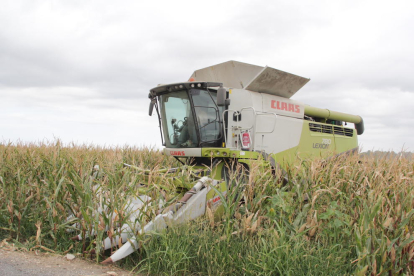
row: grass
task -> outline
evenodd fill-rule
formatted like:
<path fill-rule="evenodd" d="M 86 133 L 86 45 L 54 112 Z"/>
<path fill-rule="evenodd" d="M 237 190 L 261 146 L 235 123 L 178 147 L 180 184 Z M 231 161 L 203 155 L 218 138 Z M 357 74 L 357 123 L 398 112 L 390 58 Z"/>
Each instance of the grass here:
<path fill-rule="evenodd" d="M 217 222 L 207 215 L 187 225 L 170 228 L 166 231 L 144 238 L 141 249 L 118 263 L 123 267 L 154 275 L 357 275 L 410 275 L 414 273 L 414 188 L 414 159 L 396 155 L 389 159 L 355 155 L 328 161 L 317 160 L 313 161 L 301 160 L 287 170 L 289 182 L 284 184 L 268 170 L 262 169 L 256 161 L 250 165 L 248 179 L 232 176 L 235 183 L 226 200 L 224 217 Z M 90 146 L 64 146 L 58 141 L 46 144 L 0 144 L 0 238 L 10 240 L 27 248 L 45 248 L 60 252 L 81 252 L 97 247 L 106 236 L 114 233 L 117 225 L 111 225 L 111 218 L 95 211 L 99 205 L 119 212 L 115 223 L 122 224 L 127 222 L 128 214 L 122 212 L 128 197 L 140 194 L 139 183 L 149 182 L 146 194 L 158 199 L 166 190 L 166 200 L 171 202 L 176 198 L 174 192 L 176 184 L 163 174 L 157 174 L 154 170 L 179 166 L 178 162 L 156 150 L 145 148 L 102 148 Z M 67 233 L 67 214 L 73 214 L 81 225 L 80 232 Z M 75 234 L 90 232 L 94 228 L 96 236 L 73 243 L 69 238 Z M 153 170 L 146 174 L 122 167 L 124 162 Z M 156 213 L 154 206 L 145 211 L 139 220 L 149 221 Z M 185 171 L 177 174 L 174 181 L 189 182 L 189 176 Z M 96 255 L 97 262 L 108 256 L 110 252 Z M 104 228 L 103 224 L 110 224 L 109 230 Z M 101 166 L 99 171 L 94 170 L 95 165 Z"/>

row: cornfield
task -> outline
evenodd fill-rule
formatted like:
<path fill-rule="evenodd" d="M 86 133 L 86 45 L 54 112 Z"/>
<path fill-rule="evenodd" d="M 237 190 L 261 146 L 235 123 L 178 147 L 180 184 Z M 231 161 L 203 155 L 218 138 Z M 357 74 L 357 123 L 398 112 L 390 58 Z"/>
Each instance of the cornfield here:
<path fill-rule="evenodd" d="M 142 238 L 140 250 L 118 263 L 123 267 L 138 272 L 157 275 L 408 275 L 414 274 L 414 160 L 401 155 L 390 158 L 377 158 L 367 155 L 352 155 L 328 160 L 299 160 L 286 170 L 288 181 L 284 183 L 279 176 L 253 163 L 246 177 L 232 176 L 235 182 L 224 203 L 225 213 L 219 221 L 208 215 L 190 223 Z M 93 146 L 64 145 L 58 140 L 50 143 L 22 144 L 0 143 L 0 238 L 25 248 L 77 253 L 100 262 L 112 253 L 98 250 L 102 240 L 115 230 L 99 227 L 109 219 L 92 212 L 101 198 L 92 187 L 97 184 L 105 190 L 105 200 L 111 201 L 108 207 L 121 211 L 127 197 L 136 193 L 144 175 L 124 167 L 123 162 L 152 170 L 181 166 L 176 160 L 150 148 L 104 148 Z M 71 225 L 67 220 L 69 214 L 82 219 L 78 221 L 82 233 L 90 232 L 91 228 L 98 229 L 94 235 L 79 242 L 69 240 L 74 234 L 67 231 Z M 163 176 L 149 174 L 148 180 L 151 196 L 175 189 Z M 122 224 L 127 216 L 119 211 L 118 223 Z M 145 215 L 149 220 L 156 210 L 149 209 Z M 96 255 L 85 254 L 92 249 L 96 249 Z"/>

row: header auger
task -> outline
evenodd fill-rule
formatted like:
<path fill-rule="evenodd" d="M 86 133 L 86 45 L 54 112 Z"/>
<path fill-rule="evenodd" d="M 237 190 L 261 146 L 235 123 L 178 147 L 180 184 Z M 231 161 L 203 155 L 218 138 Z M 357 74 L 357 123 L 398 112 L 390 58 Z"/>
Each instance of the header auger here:
<path fill-rule="evenodd" d="M 358 151 L 357 135 L 364 133 L 363 119 L 359 116 L 309 106 L 290 98 L 310 80 L 269 67 L 264 67 L 233 61 L 223 63 L 195 71 L 187 82 L 160 85 L 150 90 L 149 96 L 150 102 L 149 113 L 150 117 L 155 109 L 159 119 L 161 137 L 165 154 L 173 156 L 184 165 L 180 168 L 161 170 L 159 181 L 171 182 L 177 191 L 165 191 L 171 195 L 160 198 L 154 198 L 147 192 L 149 183 L 145 183 L 137 189 L 137 197 L 128 199 L 123 211 L 129 219 L 129 223 L 117 226 L 117 230 L 109 236 L 98 248 L 107 249 L 121 245 L 119 249 L 103 263 L 111 263 L 123 258 L 136 250 L 139 246 L 138 240 L 153 231 L 160 231 L 168 226 L 187 222 L 203 215 L 209 210 L 218 217 L 222 211 L 222 200 L 231 187 L 228 177 L 239 164 L 247 171 L 254 160 L 259 160 L 262 167 L 270 167 L 273 171 L 282 170 L 298 159 L 333 156 Z M 104 201 L 95 211 L 110 219 L 108 224 L 113 225 L 116 220 L 116 213 L 107 211 Z M 145 225 L 143 214 L 151 207 L 160 209 L 158 214 Z M 152 172 L 128 165 L 146 178 Z M 86 238 L 86 234 L 73 237 L 78 240 Z M 353 123 L 355 128 L 346 127 L 346 123 Z M 184 173 L 188 176 L 183 181 L 181 177 Z M 103 186 L 95 189 L 102 193 Z"/>

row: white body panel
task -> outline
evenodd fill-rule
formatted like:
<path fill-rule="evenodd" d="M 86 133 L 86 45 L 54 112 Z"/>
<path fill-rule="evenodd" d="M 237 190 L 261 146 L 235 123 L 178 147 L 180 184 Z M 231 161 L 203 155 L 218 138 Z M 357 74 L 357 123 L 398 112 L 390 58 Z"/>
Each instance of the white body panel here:
<path fill-rule="evenodd" d="M 259 151 L 264 151 L 269 154 L 276 153 L 298 146 L 302 132 L 304 112 L 304 105 L 299 102 L 285 98 L 268 94 L 254 92 L 242 89 L 233 89 L 229 92 L 230 104 L 228 112 L 228 135 L 227 148 L 240 149 L 240 134 L 247 131 L 251 134 L 252 146 L 250 150 Z M 241 121 L 233 121 L 233 114 L 237 111 L 241 113 Z"/>
<path fill-rule="evenodd" d="M 206 197 L 207 193 L 211 188 L 205 188 L 192 197 L 190 199 L 174 216 L 169 219 L 165 219 L 166 223 L 171 225 L 180 224 L 194 219 L 203 215 L 204 215 L 206 207 Z"/>
<path fill-rule="evenodd" d="M 269 154 L 272 153 L 278 153 L 299 145 L 300 140 L 302 131 L 303 124 L 303 120 L 298 119 L 289 117 L 279 116 L 278 115 L 275 126 L 275 130 L 271 133 L 256 133 L 255 150 L 263 151 Z M 269 117 L 266 117 L 268 125 L 272 125 L 275 120 L 270 120 Z"/>

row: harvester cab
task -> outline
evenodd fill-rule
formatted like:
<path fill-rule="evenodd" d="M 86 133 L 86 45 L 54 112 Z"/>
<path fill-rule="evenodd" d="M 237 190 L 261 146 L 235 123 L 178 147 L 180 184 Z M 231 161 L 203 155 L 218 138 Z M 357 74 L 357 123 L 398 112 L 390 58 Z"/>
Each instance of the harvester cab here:
<path fill-rule="evenodd" d="M 208 213 L 210 218 L 213 214 L 218 218 L 223 212 L 224 200 L 232 194 L 237 201 L 243 196 L 243 185 L 236 187 L 231 176 L 236 175 L 236 182 L 242 182 L 246 179 L 243 173 L 247 173 L 253 164 L 258 164 L 263 168 L 271 168 L 272 172 L 281 171 L 299 158 L 327 157 L 358 150 L 357 136 L 363 133 L 364 129 L 362 117 L 309 106 L 290 98 L 310 80 L 269 67 L 264 67 L 233 61 L 223 63 L 195 71 L 187 82 L 160 85 L 150 90 L 149 96 L 150 100 L 149 116 L 155 109 L 159 120 L 161 137 L 165 154 L 176 158 L 185 165 L 178 168 L 168 168 L 156 171 L 143 169 L 125 164 L 142 175 L 142 188 L 138 188 L 137 197 L 128 199 L 125 209 L 123 213 L 130 221 L 120 226 L 107 237 L 99 248 L 108 249 L 123 244 L 105 263 L 114 262 L 127 256 L 139 248 L 143 236 L 155 231 L 161 231 L 169 226 L 187 222 Z M 106 203 L 95 210 L 114 220 L 107 225 L 116 225 L 117 212 L 109 208 Z M 156 196 L 148 192 L 152 188 L 161 189 L 163 181 L 171 184 L 168 192 L 164 189 Z M 158 210 L 150 221 L 147 209 L 154 205 Z M 88 235 L 80 234 L 74 237 L 75 240 L 85 239 L 97 232 L 91 231 Z M 166 192 L 175 193 L 172 201 L 164 200 Z M 343 126 L 345 122 L 353 123 L 355 128 Z M 102 193 L 102 186 L 95 189 Z"/>

